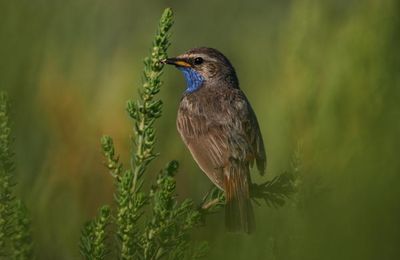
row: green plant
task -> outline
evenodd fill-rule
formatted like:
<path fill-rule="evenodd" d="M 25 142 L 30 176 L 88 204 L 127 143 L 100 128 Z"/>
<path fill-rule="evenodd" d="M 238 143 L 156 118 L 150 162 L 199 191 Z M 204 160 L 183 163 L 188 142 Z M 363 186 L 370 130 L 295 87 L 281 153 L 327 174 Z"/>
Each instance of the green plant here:
<path fill-rule="evenodd" d="M 119 160 L 111 137 L 105 135 L 101 140 L 102 148 L 107 161 L 107 167 L 115 180 L 116 191 L 115 192 L 116 208 L 112 215 L 117 237 L 117 246 L 104 249 L 107 233 L 105 229 L 107 225 L 99 223 L 106 223 L 98 220 L 105 219 L 101 215 L 95 220 L 86 225 L 82 232 L 81 245 L 81 254 L 88 259 L 103 259 L 106 252 L 111 251 L 121 259 L 156 259 L 165 258 L 174 259 L 188 257 L 199 257 L 205 249 L 202 245 L 196 251 L 190 246 L 189 231 L 201 223 L 200 213 L 196 208 L 192 200 L 185 200 L 181 203 L 177 202 L 175 192 L 176 185 L 174 177 L 178 168 L 177 161 L 172 161 L 159 173 L 156 183 L 147 194 L 143 189 L 143 176 L 150 162 L 156 158 L 157 154 L 154 150 L 156 141 L 154 124 L 155 120 L 161 116 L 162 101 L 156 98 L 162 84 L 160 79 L 164 65 L 160 61 L 168 56 L 166 52 L 169 45 L 169 31 L 173 23 L 172 9 L 166 9 L 161 18 L 150 56 L 144 59 L 144 80 L 143 85 L 139 92 L 139 101 L 128 101 L 127 108 L 129 116 L 133 119 L 135 134 L 132 141 L 133 149 L 130 168 L 125 168 Z M 138 222 L 145 213 L 147 208 L 151 208 L 147 221 Z M 102 254 L 95 254 L 98 250 Z"/>
<path fill-rule="evenodd" d="M 12 145 L 13 139 L 11 133 L 9 114 L 9 104 L 7 96 L 3 91 L 0 94 L 0 257 L 5 257 L 15 259 L 29 259 L 32 255 L 33 247 L 31 238 L 30 221 L 27 216 L 25 207 L 21 201 L 16 199 L 13 190 L 15 183 L 13 174 L 15 169 L 14 158 L 14 153 L 12 150 Z"/>
<path fill-rule="evenodd" d="M 88 259 L 104 259 L 108 252 L 106 248 L 106 242 L 107 236 L 106 229 L 110 222 L 110 208 L 107 206 L 103 206 L 99 212 L 99 216 L 95 219 L 86 223 L 83 229 L 80 244 L 80 250 L 83 256 Z"/>

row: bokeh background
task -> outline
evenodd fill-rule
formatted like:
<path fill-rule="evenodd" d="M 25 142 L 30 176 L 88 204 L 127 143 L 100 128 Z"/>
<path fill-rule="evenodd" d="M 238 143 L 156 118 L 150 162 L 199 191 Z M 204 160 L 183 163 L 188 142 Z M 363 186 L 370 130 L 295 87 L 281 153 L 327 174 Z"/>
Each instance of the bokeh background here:
<path fill-rule="evenodd" d="M 257 231 L 251 236 L 225 234 L 222 213 L 209 218 L 206 227 L 197 230 L 194 235 L 197 239 L 210 241 L 209 259 L 398 259 L 400 252 L 399 154 L 400 138 L 400 2 L 396 0 L 379 0 L 225 1 L 204 0 L 200 1 L 69 0 L 1 0 L 0 5 L 0 88 L 8 91 L 12 99 L 17 167 L 18 193 L 27 203 L 33 222 L 35 246 L 38 259 L 79 259 L 78 243 L 80 229 L 84 221 L 94 216 L 98 207 L 105 203 L 112 203 L 113 183 L 103 164 L 99 142 L 102 133 L 113 136 L 123 162 L 128 161 L 132 123 L 124 110 L 126 100 L 136 97 L 141 80 L 142 60 L 148 53 L 159 16 L 165 7 L 173 7 L 176 16 L 170 52 L 171 57 L 195 46 L 211 46 L 219 49 L 229 57 L 236 68 L 242 87 L 256 111 L 265 141 L 269 160 L 267 176 L 262 181 L 289 169 L 293 153 L 300 150 L 301 166 L 298 194 L 281 209 L 256 207 Z M 191 197 L 198 201 L 211 185 L 195 164 L 175 130 L 175 116 L 184 84 L 183 77 L 173 68 L 166 68 L 161 96 L 164 101 L 164 115 L 157 124 L 161 157 L 154 163 L 147 177 L 152 182 L 159 168 L 172 159 L 180 160 L 181 168 L 177 182 L 180 197 Z"/>

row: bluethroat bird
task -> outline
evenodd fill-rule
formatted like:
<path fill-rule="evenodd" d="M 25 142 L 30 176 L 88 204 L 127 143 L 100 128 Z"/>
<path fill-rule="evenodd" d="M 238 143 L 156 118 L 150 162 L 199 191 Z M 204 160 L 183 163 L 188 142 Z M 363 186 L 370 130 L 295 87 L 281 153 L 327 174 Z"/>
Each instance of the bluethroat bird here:
<path fill-rule="evenodd" d="M 257 119 L 253 110 L 245 95 L 239 87 L 238 79 L 235 71 L 229 60 L 217 49 L 203 47 L 192 49 L 183 54 L 176 57 L 166 59 L 163 63 L 175 65 L 184 75 L 187 85 L 179 106 L 177 121 L 177 128 L 182 138 L 198 165 L 202 170 L 217 187 L 224 191 L 226 202 L 225 211 L 226 225 L 229 231 L 243 231 L 249 233 L 254 229 L 255 221 L 250 198 L 250 188 L 251 184 L 250 169 L 255 160 L 258 171 L 263 175 L 266 168 L 266 155 L 262 137 Z"/>

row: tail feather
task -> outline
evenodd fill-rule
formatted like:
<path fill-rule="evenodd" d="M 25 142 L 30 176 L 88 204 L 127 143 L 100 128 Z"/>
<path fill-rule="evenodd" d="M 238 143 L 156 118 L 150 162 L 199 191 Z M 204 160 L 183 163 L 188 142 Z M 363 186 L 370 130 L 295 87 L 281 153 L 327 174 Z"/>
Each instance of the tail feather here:
<path fill-rule="evenodd" d="M 250 234 L 255 228 L 255 219 L 253 209 L 251 203 L 249 189 L 250 179 L 248 166 L 240 164 L 238 165 L 233 165 L 224 173 L 224 187 L 226 199 L 225 215 L 227 231 L 238 232 L 243 231 Z"/>

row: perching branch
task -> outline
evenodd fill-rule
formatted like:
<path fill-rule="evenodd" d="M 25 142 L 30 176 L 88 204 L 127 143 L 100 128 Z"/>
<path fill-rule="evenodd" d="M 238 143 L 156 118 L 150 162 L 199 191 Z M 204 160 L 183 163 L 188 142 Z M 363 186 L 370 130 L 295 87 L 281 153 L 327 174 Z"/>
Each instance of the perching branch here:
<path fill-rule="evenodd" d="M 256 204 L 260 205 L 259 200 L 263 200 L 268 206 L 276 208 L 280 207 L 284 205 L 286 200 L 290 198 L 296 191 L 294 184 L 295 177 L 292 173 L 285 172 L 275 177 L 271 180 L 265 182 L 261 184 L 252 184 L 250 191 L 250 195 L 253 200 Z"/>
<path fill-rule="evenodd" d="M 298 173 L 298 166 L 300 162 L 294 158 L 292 164 L 292 172 L 285 172 L 279 175 L 274 177 L 273 179 L 260 184 L 251 183 L 250 190 L 250 197 L 257 205 L 261 206 L 260 200 L 265 202 L 267 206 L 276 208 L 280 207 L 284 205 L 286 200 L 290 198 L 296 191 L 296 180 Z M 200 212 L 204 215 L 214 213 L 221 209 L 225 205 L 225 200 L 223 192 L 214 186 L 204 197 L 199 207 Z"/>

